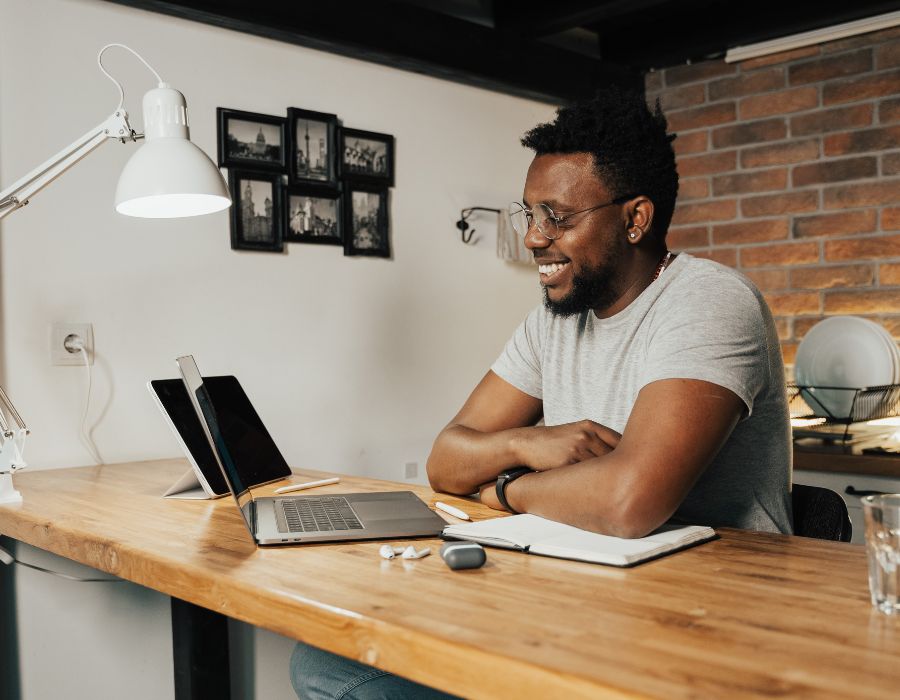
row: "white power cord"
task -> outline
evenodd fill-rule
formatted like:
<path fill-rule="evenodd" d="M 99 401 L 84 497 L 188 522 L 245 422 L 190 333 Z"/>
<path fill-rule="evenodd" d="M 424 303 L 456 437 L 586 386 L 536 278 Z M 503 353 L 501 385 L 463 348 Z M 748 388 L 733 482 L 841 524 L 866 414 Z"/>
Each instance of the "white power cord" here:
<path fill-rule="evenodd" d="M 116 583 L 123 582 L 123 579 L 113 578 L 84 578 L 73 576 L 34 565 L 16 559 L 8 551 L 0 547 L 0 563 L 7 565 L 16 564 L 42 572 L 47 573 L 69 580 L 80 582 L 103 582 Z"/>
<path fill-rule="evenodd" d="M 72 334 L 66 338 L 64 344 L 66 349 L 70 352 L 80 352 L 84 361 L 87 370 L 88 380 L 86 397 L 80 425 L 80 440 L 97 464 L 102 465 L 104 462 L 97 446 L 86 427 L 87 416 L 89 411 L 92 387 L 92 369 L 89 358 L 82 339 L 79 335 Z"/>
<path fill-rule="evenodd" d="M 101 72 L 115 84 L 120 94 L 120 99 L 117 111 L 121 110 L 123 106 L 125 97 L 123 86 L 105 70 L 102 64 L 102 57 L 104 52 L 111 47 L 116 47 L 124 49 L 130 52 L 140 60 L 154 75 L 159 83 L 161 84 L 165 83 L 159 75 L 146 60 L 131 48 L 122 44 L 112 43 L 103 47 L 98 54 L 97 59 L 98 66 Z"/>

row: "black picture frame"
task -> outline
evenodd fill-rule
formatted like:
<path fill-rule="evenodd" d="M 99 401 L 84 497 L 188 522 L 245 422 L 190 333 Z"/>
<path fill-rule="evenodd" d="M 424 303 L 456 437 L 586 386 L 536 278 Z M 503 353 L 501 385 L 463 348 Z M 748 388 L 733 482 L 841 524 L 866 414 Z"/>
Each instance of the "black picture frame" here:
<path fill-rule="evenodd" d="M 287 158 L 287 119 L 282 117 L 218 107 L 217 112 L 218 134 L 218 165 L 222 167 L 277 171 L 286 174 Z M 277 145 L 267 142 L 273 138 L 277 138 Z M 253 130 L 257 130 L 257 136 L 253 135 Z"/>
<path fill-rule="evenodd" d="M 276 173 L 244 169 L 229 169 L 229 188 L 232 199 L 231 216 L 231 249 L 270 252 L 284 252 L 283 233 L 282 174 Z M 256 213 L 260 197 L 270 193 L 270 201 L 262 200 L 266 211 L 261 215 Z M 265 183 L 271 187 L 270 191 L 263 186 L 261 193 L 252 183 Z M 247 211 L 252 205 L 253 211 Z"/>
<path fill-rule="evenodd" d="M 340 173 L 342 178 L 391 187 L 394 183 L 394 139 L 392 135 L 341 127 L 339 131 L 339 139 Z"/>
<path fill-rule="evenodd" d="M 345 181 L 344 186 L 344 255 L 351 256 L 391 257 L 389 214 L 389 191 L 387 186 L 379 186 L 367 182 Z M 361 207 L 361 195 L 366 195 L 367 206 Z M 371 205 L 377 202 L 377 209 L 373 216 Z"/>
<path fill-rule="evenodd" d="M 289 180 L 292 185 L 312 184 L 336 187 L 338 180 L 337 144 L 338 115 L 288 107 L 287 125 L 288 145 L 288 170 Z M 305 133 L 302 137 L 297 131 L 305 126 Z M 321 155 L 324 148 L 325 154 Z"/>
<path fill-rule="evenodd" d="M 284 241 L 291 242 L 344 246 L 343 232 L 345 228 L 344 211 L 344 202 L 340 190 L 324 187 L 306 186 L 288 186 L 284 188 Z M 332 201 L 334 206 L 333 213 L 326 204 L 324 213 L 316 211 L 317 207 L 316 202 L 322 200 Z"/>

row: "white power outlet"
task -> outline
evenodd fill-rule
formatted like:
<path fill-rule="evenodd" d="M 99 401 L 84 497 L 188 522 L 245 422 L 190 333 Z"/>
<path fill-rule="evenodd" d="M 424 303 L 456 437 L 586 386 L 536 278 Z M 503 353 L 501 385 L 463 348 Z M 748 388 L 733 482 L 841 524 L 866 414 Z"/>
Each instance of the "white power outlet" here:
<path fill-rule="evenodd" d="M 404 478 L 409 479 L 416 478 L 418 475 L 418 462 L 408 462 L 404 464 Z"/>
<path fill-rule="evenodd" d="M 50 339 L 50 359 L 51 365 L 84 365 L 83 355 L 79 351 L 71 352 L 66 348 L 66 339 L 73 335 L 81 339 L 87 354 L 89 363 L 94 364 L 94 343 L 92 325 L 88 323 L 56 323 L 51 326 Z"/>

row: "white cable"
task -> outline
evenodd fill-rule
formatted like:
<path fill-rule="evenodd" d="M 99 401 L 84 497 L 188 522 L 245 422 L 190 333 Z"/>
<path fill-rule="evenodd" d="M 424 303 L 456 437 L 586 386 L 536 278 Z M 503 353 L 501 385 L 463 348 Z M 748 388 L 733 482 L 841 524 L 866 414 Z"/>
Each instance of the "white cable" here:
<path fill-rule="evenodd" d="M 114 579 L 102 578 L 82 578 L 44 568 L 15 559 L 11 554 L 0 546 L 0 563 L 7 565 L 16 564 L 36 570 L 44 573 L 48 573 L 65 579 L 80 582 L 105 582 L 116 583 L 123 582 L 123 579 L 113 578 Z"/>
<path fill-rule="evenodd" d="M 88 382 L 84 410 L 82 416 L 80 429 L 83 444 L 99 466 L 104 464 L 98 448 L 85 427 L 90 404 L 92 385 L 92 370 L 87 352 L 84 347 L 83 343 L 79 340 L 73 343 L 83 357 L 88 374 Z"/>
<path fill-rule="evenodd" d="M 116 110 L 121 110 L 123 106 L 125 97 L 124 93 L 124 89 L 122 85 L 106 71 L 102 64 L 102 56 L 105 51 L 112 47 L 117 47 L 122 48 L 130 52 L 140 60 L 154 75 L 160 85 L 164 83 L 162 79 L 152 66 L 141 56 L 135 51 L 129 47 L 118 43 L 113 43 L 105 46 L 98 52 L 97 60 L 100 71 L 114 83 L 118 89 L 120 94 L 120 100 Z"/>

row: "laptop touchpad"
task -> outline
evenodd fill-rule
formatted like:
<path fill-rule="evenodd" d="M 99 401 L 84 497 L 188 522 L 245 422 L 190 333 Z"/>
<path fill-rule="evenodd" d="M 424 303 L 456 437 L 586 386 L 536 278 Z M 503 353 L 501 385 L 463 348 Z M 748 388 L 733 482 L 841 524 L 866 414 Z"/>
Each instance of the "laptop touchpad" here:
<path fill-rule="evenodd" d="M 361 520 L 370 522 L 380 520 L 394 520 L 400 518 L 408 517 L 412 514 L 407 512 L 403 504 L 396 501 L 361 500 L 352 502 L 351 506 Z"/>

